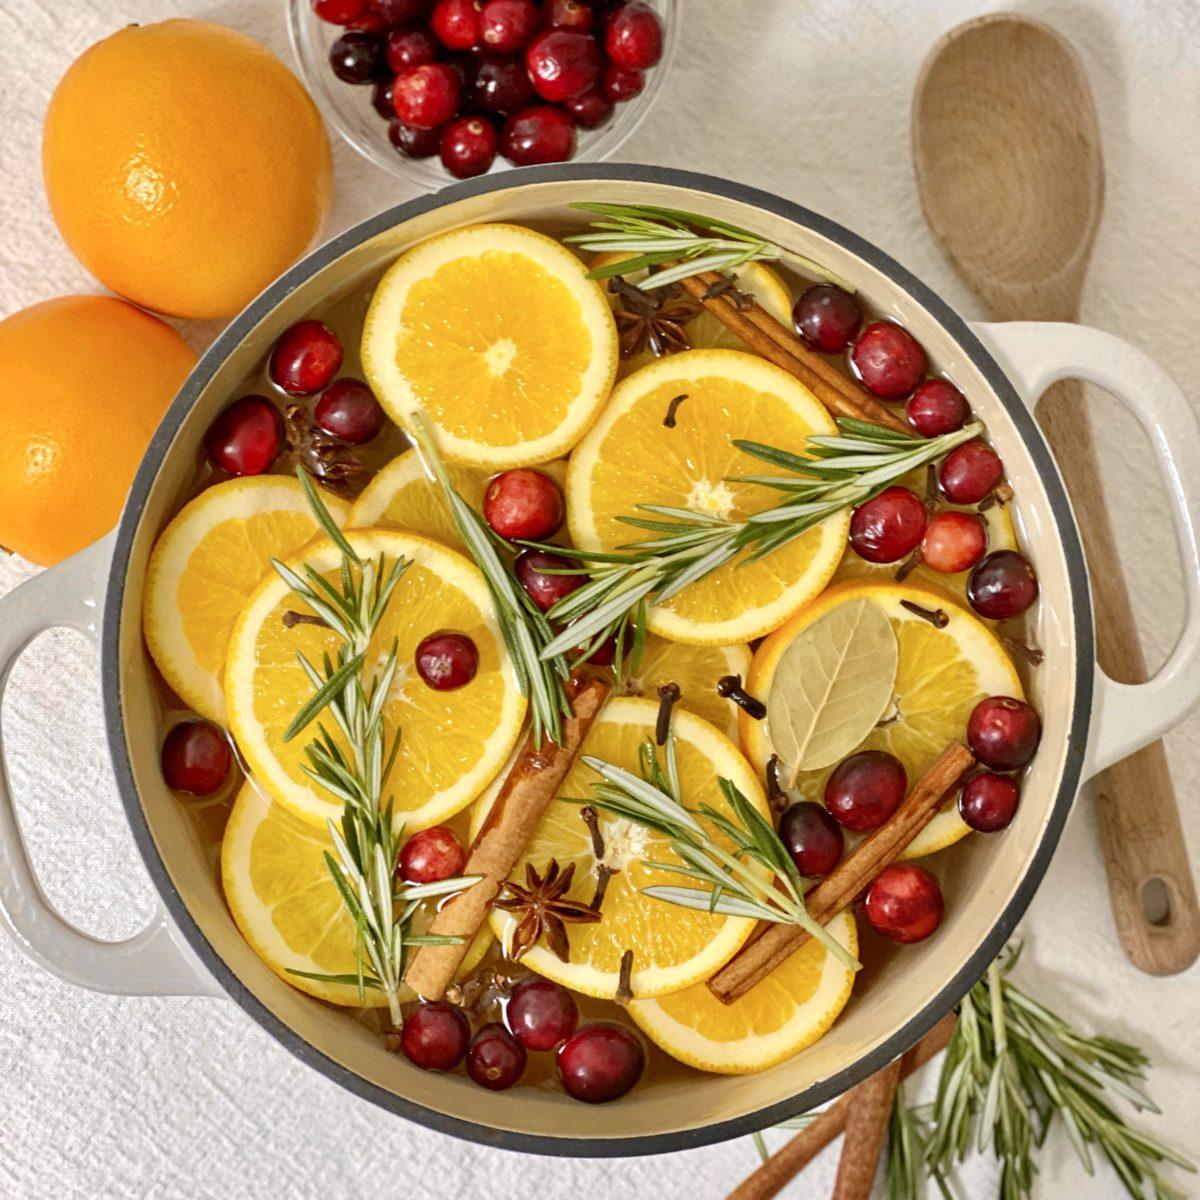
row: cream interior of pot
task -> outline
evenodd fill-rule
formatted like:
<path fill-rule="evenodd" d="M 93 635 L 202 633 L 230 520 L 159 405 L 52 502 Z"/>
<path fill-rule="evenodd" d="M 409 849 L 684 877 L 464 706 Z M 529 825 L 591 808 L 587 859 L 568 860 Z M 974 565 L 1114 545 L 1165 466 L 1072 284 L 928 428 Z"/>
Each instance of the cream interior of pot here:
<path fill-rule="evenodd" d="M 929 1006 L 979 947 L 1022 882 L 1045 831 L 1069 752 L 1067 740 L 1076 698 L 1078 649 L 1072 619 L 1072 591 L 1054 512 L 1021 436 L 983 376 L 948 332 L 895 282 L 838 244 L 782 217 L 720 196 L 646 182 L 572 180 L 512 187 L 440 207 L 364 241 L 305 281 L 268 313 L 216 372 L 173 441 L 144 509 L 132 548 L 121 625 L 121 704 L 135 780 L 153 839 L 178 892 L 211 947 L 261 1003 L 316 1050 L 374 1085 L 428 1108 L 491 1129 L 562 1138 L 633 1138 L 695 1130 L 795 1098 L 798 1111 L 812 1086 L 851 1066 Z M 165 788 L 158 767 L 158 699 L 140 632 L 142 580 L 150 547 L 195 466 L 205 428 L 282 330 L 322 301 L 362 285 L 407 247 L 431 235 L 467 223 L 489 220 L 529 222 L 549 231 L 580 223 L 567 205 L 582 200 L 640 202 L 697 210 L 753 229 L 850 280 L 877 309 L 905 324 L 926 347 L 934 367 L 961 386 L 999 450 L 1016 493 L 1015 516 L 1024 546 L 1036 564 L 1042 588 L 1033 635 L 1046 657 L 1029 682 L 1033 700 L 1043 715 L 1044 737 L 1024 785 L 1022 804 L 1013 825 L 1001 835 L 973 835 L 935 859 L 946 896 L 946 919 L 934 939 L 894 953 L 818 1044 L 765 1073 L 742 1078 L 684 1073 L 600 1108 L 577 1104 L 554 1091 L 518 1088 L 498 1099 L 461 1076 L 425 1074 L 383 1049 L 377 1035 L 358 1020 L 294 990 L 268 970 L 244 943 L 227 910 L 216 873 L 178 799 Z"/>

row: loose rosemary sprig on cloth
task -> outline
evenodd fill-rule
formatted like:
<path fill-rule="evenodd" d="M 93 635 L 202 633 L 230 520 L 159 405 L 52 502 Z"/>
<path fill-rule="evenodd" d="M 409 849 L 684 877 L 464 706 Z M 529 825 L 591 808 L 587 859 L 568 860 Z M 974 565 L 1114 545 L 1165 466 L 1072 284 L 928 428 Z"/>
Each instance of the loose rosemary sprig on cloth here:
<path fill-rule="evenodd" d="M 894 1117 L 891 1145 L 901 1161 L 888 1169 L 889 1200 L 918 1200 L 918 1177 L 927 1172 L 947 1195 L 946 1176 L 972 1147 L 980 1151 L 990 1146 L 1001 1163 L 1001 1200 L 1028 1200 L 1037 1170 L 1033 1158 L 1058 1117 L 1088 1173 L 1093 1173 L 1095 1151 L 1109 1161 L 1131 1197 L 1176 1200 L 1185 1194 L 1163 1179 L 1158 1169 L 1167 1162 L 1192 1172 L 1196 1168 L 1180 1154 L 1149 1135 L 1132 1128 L 1114 1106 L 1114 1098 L 1124 1099 L 1137 1111 L 1159 1112 L 1142 1088 L 1148 1060 L 1139 1048 L 1104 1036 L 1085 1036 L 1013 983 L 1009 976 L 1019 957 L 1018 946 L 990 965 L 987 975 L 961 1001 L 958 1024 L 943 1061 L 934 1104 Z"/>
<path fill-rule="evenodd" d="M 427 470 L 443 490 L 462 541 L 486 579 L 495 604 L 497 616 L 522 691 L 529 701 L 534 741 L 539 743 L 546 734 L 555 744 L 561 744 L 563 718 L 570 715 L 571 707 L 564 687 L 571 671 L 565 655 L 579 644 L 575 641 L 551 653 L 548 646 L 555 636 L 549 622 L 518 583 L 499 549 L 507 546 L 465 500 L 452 484 L 423 413 L 412 413 L 412 435 Z"/>
<path fill-rule="evenodd" d="M 291 741 L 317 720 L 320 734 L 305 746 L 305 774 L 344 804 L 340 823 L 327 822 L 337 857 L 326 851 L 325 864 L 356 926 L 356 972 L 344 976 L 294 971 L 299 976 L 358 987 L 362 1002 L 368 987 L 384 991 L 393 1024 L 402 1024 L 399 991 L 408 946 L 451 943 L 459 938 L 409 934 L 410 921 L 423 900 L 469 887 L 479 876 L 454 878 L 422 886 L 396 883 L 400 832 L 395 826 L 392 799 L 382 799 L 400 747 L 400 730 L 388 743 L 382 713 L 398 665 L 395 641 L 379 668 L 367 664 L 368 650 L 393 593 L 408 564 L 406 560 L 363 560 L 339 530 L 305 471 L 297 471 L 315 518 L 343 555 L 338 587 L 306 563 L 301 574 L 273 559 L 275 571 L 341 641 L 334 655 L 325 653 L 319 668 L 298 651 L 297 658 L 315 690 L 284 732 L 284 741 Z M 327 711 L 342 736 L 341 742 L 319 717 Z"/>
<path fill-rule="evenodd" d="M 627 252 L 633 256 L 590 271 L 590 277 L 600 279 L 665 265 L 662 271 L 655 271 L 638 285 L 644 290 L 662 287 L 705 271 L 733 271 L 747 262 L 787 260 L 813 274 L 854 290 L 822 266 L 735 225 L 717 219 L 677 209 L 637 204 L 577 203 L 572 206 L 602 218 L 591 223 L 591 231 L 564 240 L 592 252 Z"/>
<path fill-rule="evenodd" d="M 802 879 L 776 832 L 731 780 L 722 777 L 717 782 L 733 816 L 729 816 L 704 803 L 694 810 L 682 804 L 673 736 L 668 730 L 660 763 L 657 747 L 650 737 L 640 749 L 640 776 L 595 757 L 583 755 L 580 760 L 599 775 L 602 781 L 591 785 L 590 805 L 666 836 L 681 864 L 644 860 L 645 866 L 698 881 L 703 887 L 656 885 L 641 889 L 647 896 L 694 910 L 799 925 L 820 941 L 850 969 L 857 970 L 860 964 L 827 930 L 806 913 Z M 720 844 L 700 818 L 724 835 L 733 846 L 732 852 Z"/>
<path fill-rule="evenodd" d="M 556 546 L 545 548 L 588 564 L 579 570 L 592 578 L 558 602 L 547 616 L 566 627 L 543 648 L 543 658 L 552 658 L 577 645 L 616 636 L 623 644 L 638 609 L 651 602 L 660 604 L 746 550 L 748 563 L 772 553 L 831 515 L 861 503 L 912 471 L 978 435 L 983 426 L 972 422 L 960 430 L 930 439 L 907 435 L 854 419 L 839 419 L 840 434 L 807 437 L 804 456 L 752 441 L 738 440 L 733 444 L 741 451 L 790 474 L 740 477 L 737 481 L 760 484 L 783 493 L 787 500 L 739 522 L 675 507 L 646 504 L 636 507 L 649 516 L 622 516 L 624 523 L 656 535 L 609 552 L 575 550 Z"/>

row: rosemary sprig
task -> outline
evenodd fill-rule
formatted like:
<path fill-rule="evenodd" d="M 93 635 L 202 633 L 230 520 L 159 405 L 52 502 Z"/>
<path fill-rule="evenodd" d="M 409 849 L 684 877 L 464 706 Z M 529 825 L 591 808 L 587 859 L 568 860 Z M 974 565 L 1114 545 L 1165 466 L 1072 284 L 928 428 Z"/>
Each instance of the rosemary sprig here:
<path fill-rule="evenodd" d="M 691 879 L 704 886 L 655 885 L 641 889 L 647 896 L 694 910 L 797 925 L 807 930 L 853 971 L 861 964 L 806 911 L 802 879 L 774 829 L 729 778 L 717 780 L 732 817 L 705 804 L 693 809 L 683 805 L 676 762 L 674 735 L 667 731 L 661 763 L 654 740 L 649 737 L 639 752 L 640 776 L 595 757 L 583 755 L 580 760 L 599 775 L 601 782 L 592 783 L 590 805 L 664 835 L 681 864 L 642 860 L 647 867 Z M 709 827 L 715 828 L 733 845 L 732 852 L 720 844 Z"/>
<path fill-rule="evenodd" d="M 961 1001 L 958 1023 L 941 1067 L 935 1099 L 930 1109 L 900 1113 L 901 1096 L 892 1129 L 892 1145 L 900 1161 L 888 1170 L 889 1200 L 917 1200 L 918 1161 L 946 1193 L 945 1177 L 970 1150 L 991 1147 L 1001 1164 L 1001 1200 L 1028 1200 L 1036 1174 L 1035 1155 L 1058 1117 L 1088 1173 L 1093 1174 L 1096 1152 L 1110 1163 L 1131 1197 L 1176 1200 L 1184 1194 L 1161 1177 L 1160 1167 L 1168 1162 L 1191 1172 L 1196 1168 L 1178 1152 L 1132 1127 L 1114 1105 L 1118 1097 L 1138 1111 L 1159 1112 L 1142 1088 L 1148 1060 L 1139 1048 L 1104 1036 L 1087 1037 L 1014 984 L 1009 976 L 1019 957 L 1018 946 L 990 965 L 987 975 Z"/>
<path fill-rule="evenodd" d="M 375 561 L 361 558 L 336 525 L 305 471 L 297 471 L 315 518 L 343 555 L 339 583 L 335 585 L 306 563 L 301 574 L 273 559 L 275 571 L 340 640 L 335 654 L 324 653 L 319 667 L 298 651 L 297 660 L 315 689 L 284 732 L 284 741 L 295 739 L 316 720 L 319 732 L 305 747 L 305 774 L 344 804 L 340 823 L 327 822 L 336 855 L 325 852 L 325 864 L 356 927 L 356 972 L 345 976 L 293 971 L 301 977 L 357 986 L 363 1003 L 367 987 L 384 991 L 394 1025 L 402 1024 L 399 991 L 408 946 L 449 943 L 459 938 L 409 934 L 410 921 L 423 900 L 469 887 L 479 876 L 453 878 L 427 885 L 398 884 L 396 871 L 401 831 L 395 827 L 393 801 L 382 799 L 400 748 L 400 730 L 388 742 L 382 714 L 398 665 L 395 640 L 380 666 L 368 666 L 367 653 L 396 587 L 409 564 L 403 558 L 391 562 L 382 553 Z M 326 712 L 331 716 L 342 740 L 319 718 Z"/>
<path fill-rule="evenodd" d="M 547 645 L 555 638 L 550 623 L 517 582 L 507 558 L 500 552 L 512 548 L 494 533 L 479 514 L 463 498 L 450 479 L 424 415 L 415 411 L 411 417 L 412 436 L 426 469 L 443 490 L 462 541 L 486 579 L 494 601 L 497 618 L 522 691 L 529 701 L 534 742 L 539 742 L 546 734 L 557 744 L 561 744 L 563 718 L 570 715 L 571 709 L 564 686 L 571 670 L 565 655 L 579 643 L 573 642 L 551 653 Z M 585 659 L 599 647 L 599 640 L 584 651 Z"/>
<path fill-rule="evenodd" d="M 589 276 L 598 280 L 667 264 L 662 271 L 655 271 L 638 285 L 644 290 L 662 287 L 705 271 L 732 271 L 750 261 L 774 261 L 785 259 L 813 274 L 852 290 L 851 286 L 812 260 L 792 252 L 738 226 L 717 219 L 677 209 L 637 204 L 577 203 L 572 206 L 602 218 L 591 222 L 591 231 L 564 239 L 584 250 L 596 252 L 627 252 L 633 256 L 591 271 Z"/>
<path fill-rule="evenodd" d="M 860 504 L 910 472 L 978 435 L 983 426 L 972 422 L 960 430 L 930 439 L 907 435 L 858 420 L 839 419 L 839 434 L 807 437 L 804 456 L 756 442 L 737 440 L 737 449 L 788 474 L 741 477 L 738 481 L 760 484 L 785 494 L 786 500 L 739 522 L 675 507 L 646 504 L 636 506 L 648 516 L 623 516 L 623 522 L 654 535 L 608 552 L 543 547 L 588 564 L 578 569 L 592 578 L 558 602 L 547 616 L 565 628 L 542 649 L 543 658 L 553 658 L 574 646 L 615 635 L 623 645 L 630 624 L 651 602 L 660 604 L 745 551 L 747 563 L 765 557 L 840 510 Z"/>

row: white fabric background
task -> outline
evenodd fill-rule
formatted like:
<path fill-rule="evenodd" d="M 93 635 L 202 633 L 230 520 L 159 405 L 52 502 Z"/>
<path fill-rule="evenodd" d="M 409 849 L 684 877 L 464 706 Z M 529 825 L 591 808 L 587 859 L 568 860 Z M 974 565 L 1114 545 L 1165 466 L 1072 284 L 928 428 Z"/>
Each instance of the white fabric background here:
<path fill-rule="evenodd" d="M 295 1060 L 228 1001 L 112 998 L 76 991 L 37 968 L 0 937 L 0 1195 L 7 1197 L 347 1197 L 367 1194 L 437 1200 L 469 1196 L 720 1198 L 757 1162 L 749 1139 L 655 1160 L 604 1162 L 542 1160 L 456 1142 L 392 1118 L 344 1092 Z M 968 315 L 982 315 L 930 241 L 919 209 L 909 159 L 908 104 L 919 63 L 941 31 L 996 4 L 959 0 L 685 0 L 686 29 L 671 83 L 622 158 L 698 169 L 753 183 L 827 213 L 891 251 Z M 1085 320 L 1140 343 L 1198 400 L 1195 307 L 1200 300 L 1200 12 L 1192 0 L 1035 0 L 1017 5 L 1050 21 L 1071 38 L 1085 59 L 1100 110 L 1109 178 L 1106 212 L 1085 301 Z M 4 712 L 14 780 L 32 850 L 50 895 L 73 920 L 105 937 L 130 935 L 149 911 L 149 886 L 122 820 L 102 747 L 95 657 L 79 639 L 60 633 L 42 638 L 18 665 Z M 1166 1114 L 1146 1124 L 1200 1160 L 1200 967 L 1174 979 L 1152 980 L 1129 967 L 1118 948 L 1109 912 L 1093 814 L 1085 796 L 1078 804 L 1052 868 L 1024 925 L 1027 983 L 1083 1022 L 1142 1043 L 1156 1060 L 1151 1085 Z M 0 88 L 6 115 L 0 147 L 0 314 L 63 292 L 97 290 L 60 241 L 45 206 L 39 164 L 41 116 L 56 79 L 79 52 L 120 25 L 187 13 L 229 23 L 260 38 L 287 58 L 282 0 L 0 0 Z M 1131 421 L 1104 398 L 1096 399 L 1106 478 L 1151 660 L 1162 660 L 1182 613 L 1174 549 L 1155 476 Z M 329 234 L 408 196 L 403 186 L 336 146 L 337 198 Z M 1200 719 L 1193 718 L 1167 740 L 1194 860 L 1200 868 Z M 1038 1196 L 1118 1197 L 1124 1193 L 1105 1169 L 1090 1183 L 1062 1143 L 1045 1153 Z M 784 1193 L 795 1200 L 828 1196 L 835 1160 L 828 1153 Z M 993 1196 L 995 1176 L 982 1162 L 965 1173 L 963 1195 Z M 32 573 L 27 563 L 0 559 L 0 594 Z M 215 328 L 184 329 L 199 350 Z"/>

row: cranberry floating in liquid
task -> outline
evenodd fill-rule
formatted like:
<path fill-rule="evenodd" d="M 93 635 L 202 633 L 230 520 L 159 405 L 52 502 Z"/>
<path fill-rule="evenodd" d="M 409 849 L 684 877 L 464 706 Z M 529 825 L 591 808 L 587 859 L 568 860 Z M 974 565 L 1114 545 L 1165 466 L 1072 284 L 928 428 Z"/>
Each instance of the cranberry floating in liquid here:
<path fill-rule="evenodd" d="M 520 1044 L 527 1050 L 540 1051 L 551 1050 L 571 1036 L 578 1022 L 578 1009 L 569 991 L 561 985 L 539 977 L 530 977 L 519 981 L 513 989 L 505 1010 L 505 1017 L 509 1028 Z"/>
<path fill-rule="evenodd" d="M 578 564 L 563 556 L 540 550 L 523 550 L 514 561 L 514 571 L 518 581 L 542 613 L 550 611 L 556 603 L 585 583 L 584 575 L 560 573 L 570 569 L 578 569 Z"/>
<path fill-rule="evenodd" d="M 536 96 L 521 57 L 484 56 L 479 61 L 472 88 L 472 97 L 475 104 L 482 109 L 502 116 L 506 116 L 535 102 Z"/>
<path fill-rule="evenodd" d="M 366 6 L 365 0 L 312 0 L 312 9 L 320 19 L 329 23 L 344 26 L 359 17 L 363 12 Z"/>
<path fill-rule="evenodd" d="M 250 476 L 262 474 L 272 466 L 283 445 L 286 430 L 282 417 L 271 401 L 260 395 L 250 395 L 235 401 L 216 418 L 206 435 L 206 451 L 212 463 L 221 470 L 236 476 Z"/>
<path fill-rule="evenodd" d="M 530 468 L 516 468 L 497 474 L 487 485 L 483 499 L 483 514 L 489 526 L 501 537 L 511 540 L 542 541 L 556 533 L 562 526 L 565 516 L 565 505 L 562 492 L 556 481 L 542 471 Z"/>
<path fill-rule="evenodd" d="M 957 573 L 970 569 L 984 556 L 987 543 L 987 529 L 983 518 L 976 514 L 956 511 L 945 511 L 934 514 L 930 519 L 923 537 L 921 554 L 923 563 L 936 572 L 947 574 Z"/>
<path fill-rule="evenodd" d="M 999 550 L 987 555 L 973 569 L 968 579 L 966 593 L 972 608 L 983 617 L 994 620 L 1010 619 L 1024 613 L 1037 599 L 1039 590 L 1037 576 L 1028 560 L 1018 552 L 1010 550 Z"/>
<path fill-rule="evenodd" d="M 639 1039 L 625 1027 L 606 1022 L 582 1027 L 559 1051 L 557 1057 L 558 1070 L 565 1091 L 575 1099 L 589 1103 L 601 1103 L 614 1100 L 627 1093 L 640 1080 L 645 1064 L 645 1052 Z"/>
<path fill-rule="evenodd" d="M 480 22 L 481 0 L 439 0 L 434 7 L 431 19 L 431 28 L 443 45 L 454 51 L 468 51 L 480 44 Z"/>
<path fill-rule="evenodd" d="M 564 101 L 562 106 L 579 128 L 592 129 L 601 126 L 611 115 L 614 110 L 614 105 L 599 87 L 593 87 L 580 95 Z"/>
<path fill-rule="evenodd" d="M 839 763 L 828 778 L 824 792 L 825 806 L 842 826 L 856 832 L 865 832 L 882 826 L 899 807 L 907 791 L 907 777 L 904 767 L 896 757 L 883 751 L 867 750 L 853 754 Z"/>
<path fill-rule="evenodd" d="M 343 350 L 340 342 L 333 330 L 319 320 L 309 319 L 298 322 L 284 331 L 273 348 L 268 365 L 268 373 L 272 381 L 286 393 L 293 396 L 306 396 L 320 391 L 332 381 L 343 361 Z"/>
<path fill-rule="evenodd" d="M 391 121 L 388 132 L 389 139 L 399 152 L 410 158 L 419 159 L 430 157 L 439 152 L 440 131 L 436 129 L 419 129 L 396 118 Z"/>
<path fill-rule="evenodd" d="M 196 796 L 207 796 L 219 790 L 228 777 L 232 762 L 231 746 L 220 730 L 209 722 L 200 720 L 186 720 L 174 725 L 165 738 L 161 752 L 161 767 L 164 780 L 170 788 Z"/>
<path fill-rule="evenodd" d="M 844 836 L 841 827 L 826 808 L 814 802 L 804 801 L 792 805 L 782 813 L 779 824 L 779 835 L 799 873 L 807 878 L 828 875 L 840 862 L 844 848 Z"/>
<path fill-rule="evenodd" d="M 381 432 L 386 420 L 385 414 L 370 388 L 363 382 L 352 379 L 339 379 L 327 387 L 318 400 L 314 412 L 317 424 L 328 433 L 350 444 L 363 444 L 372 440 Z"/>
<path fill-rule="evenodd" d="M 398 75 L 393 85 L 393 101 L 397 117 L 406 124 L 422 129 L 436 129 L 455 115 L 460 102 L 463 90 L 459 75 L 450 64 L 434 62 L 411 68 Z"/>
<path fill-rule="evenodd" d="M 661 20 L 649 5 L 632 0 L 616 11 L 608 22 L 605 38 L 605 47 L 609 59 L 618 66 L 643 70 L 653 66 L 662 58 L 663 28 Z"/>
<path fill-rule="evenodd" d="M 441 130 L 439 150 L 442 163 L 449 173 L 458 178 L 470 178 L 487 172 L 494 162 L 498 140 L 496 127 L 484 116 L 472 116 L 452 119 Z"/>
<path fill-rule="evenodd" d="M 965 423 L 968 415 L 968 407 L 962 393 L 947 380 L 934 378 L 923 381 L 907 402 L 906 413 L 909 423 L 917 433 L 930 438 L 959 430 Z"/>
<path fill-rule="evenodd" d="M 918 546 L 926 529 L 928 515 L 923 501 L 907 488 L 892 486 L 857 507 L 852 516 L 849 534 L 850 545 L 861 558 L 871 563 L 890 563 L 905 558 Z"/>
<path fill-rule="evenodd" d="M 938 471 L 938 481 L 942 492 L 951 503 L 966 505 L 977 503 L 985 498 L 1003 478 L 1003 464 L 996 452 L 984 442 L 975 439 L 955 448 L 945 457 Z"/>
<path fill-rule="evenodd" d="M 937 878 L 924 868 L 908 863 L 897 863 L 886 867 L 870 885 L 865 902 L 865 912 L 870 923 L 877 932 L 893 941 L 905 944 L 916 943 L 929 937 L 940 925 L 944 910 L 944 901 Z"/>
<path fill-rule="evenodd" d="M 969 777 L 961 789 L 958 800 L 958 810 L 963 820 L 971 829 L 981 832 L 993 832 L 1006 828 L 1015 815 L 1019 802 L 1019 784 L 1012 777 L 981 770 Z"/>
<path fill-rule="evenodd" d="M 565 29 L 551 29 L 537 36 L 529 46 L 525 55 L 526 66 L 536 92 L 546 101 L 557 103 L 581 94 L 594 84 L 598 78 L 603 59 L 599 44 L 589 35 Z"/>
<path fill-rule="evenodd" d="M 793 320 L 797 333 L 805 343 L 812 348 L 825 353 L 840 353 L 849 347 L 860 327 L 862 318 L 858 303 L 850 293 L 835 284 L 822 283 L 810 286 L 800 295 L 793 308 Z"/>
<path fill-rule="evenodd" d="M 999 771 L 1010 771 L 1024 766 L 1032 759 L 1040 740 L 1041 726 L 1037 712 L 1025 702 L 1012 697 L 994 696 L 980 701 L 973 710 L 968 722 L 967 739 L 970 750 L 983 765 Z"/>
<path fill-rule="evenodd" d="M 547 105 L 525 108 L 510 116 L 505 123 L 501 137 L 502 152 L 509 161 L 518 166 L 565 161 L 572 156 L 575 146 L 575 126 L 569 115 L 561 109 Z"/>
<path fill-rule="evenodd" d="M 344 82 L 355 84 L 373 83 L 379 76 L 384 66 L 384 44 L 378 34 L 360 31 L 349 30 L 338 38 L 330 48 L 329 59 L 334 74 Z"/>
<path fill-rule="evenodd" d="M 527 1060 L 526 1051 L 503 1025 L 493 1022 L 481 1027 L 471 1040 L 466 1055 L 466 1070 L 473 1082 L 486 1089 L 495 1091 L 504 1090 L 514 1085 L 524 1072 Z"/>
<path fill-rule="evenodd" d="M 456 834 L 446 826 L 435 826 L 416 833 L 406 841 L 401 850 L 398 865 L 401 878 L 406 882 L 414 884 L 424 884 L 438 882 L 462 874 L 467 855 Z"/>
<path fill-rule="evenodd" d="M 898 400 L 910 394 L 926 372 L 927 362 L 923 349 L 907 331 L 894 323 L 881 321 L 868 325 L 853 346 L 850 358 L 864 386 L 874 394 L 884 399 Z"/>
<path fill-rule="evenodd" d="M 425 30 L 421 29 L 408 30 L 394 29 L 387 36 L 385 55 L 389 67 L 397 74 L 408 68 L 419 66 L 436 60 L 440 52 L 440 46 L 433 36 Z"/>
<path fill-rule="evenodd" d="M 401 1050 L 412 1063 L 423 1070 L 446 1071 L 453 1069 L 465 1056 L 470 1038 L 470 1027 L 466 1017 L 460 1009 L 445 1001 L 421 1003 L 406 1019 L 401 1034 Z"/>
<path fill-rule="evenodd" d="M 540 14 L 533 0 L 486 0 L 479 15 L 480 40 L 485 48 L 501 53 L 509 53 L 522 49 L 529 43 L 540 24 Z"/>
<path fill-rule="evenodd" d="M 418 644 L 415 654 L 415 666 L 422 680 L 431 688 L 438 691 L 456 690 L 470 683 L 475 677 L 478 667 L 478 651 L 472 639 L 463 633 L 443 630 L 429 635 Z"/>

